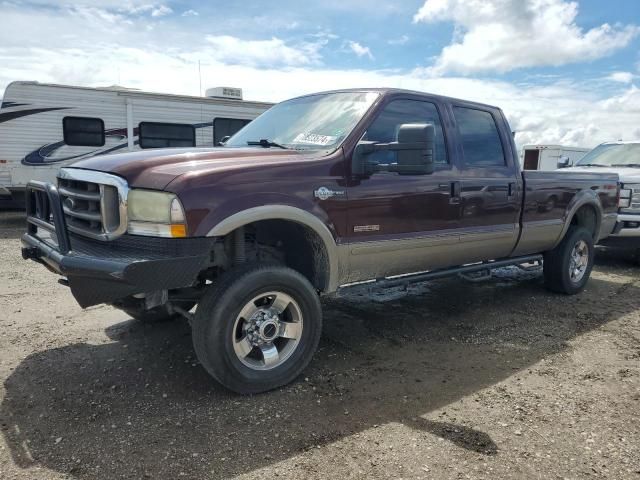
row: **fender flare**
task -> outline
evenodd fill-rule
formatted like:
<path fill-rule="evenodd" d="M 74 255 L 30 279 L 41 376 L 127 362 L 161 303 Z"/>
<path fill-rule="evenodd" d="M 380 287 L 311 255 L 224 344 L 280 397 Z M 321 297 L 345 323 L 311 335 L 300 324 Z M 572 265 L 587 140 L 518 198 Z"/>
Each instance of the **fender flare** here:
<path fill-rule="evenodd" d="M 597 242 L 600 236 L 600 231 L 602 223 L 603 214 L 603 210 L 597 194 L 592 190 L 582 190 L 575 195 L 565 210 L 563 228 L 554 247 L 558 245 L 565 236 L 577 211 L 584 206 L 590 206 L 594 208 L 596 215 L 596 223 L 594 235 L 594 242 Z"/>
<path fill-rule="evenodd" d="M 316 216 L 309 212 L 299 208 L 285 205 L 264 205 L 240 211 L 226 218 L 217 224 L 207 233 L 207 237 L 219 237 L 224 236 L 241 227 L 257 221 L 268 220 L 287 220 L 295 222 L 309 228 L 316 233 L 323 243 L 327 254 L 328 268 L 328 280 L 325 293 L 333 292 L 339 287 L 338 275 L 339 269 L 339 261 L 338 248 L 332 234 L 326 225 Z"/>

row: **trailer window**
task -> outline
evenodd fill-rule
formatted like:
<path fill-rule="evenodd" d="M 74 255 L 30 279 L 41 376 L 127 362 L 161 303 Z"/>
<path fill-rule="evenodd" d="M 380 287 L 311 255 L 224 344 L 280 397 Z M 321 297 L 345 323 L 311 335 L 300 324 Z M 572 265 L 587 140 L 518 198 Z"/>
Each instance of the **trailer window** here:
<path fill-rule="evenodd" d="M 251 120 L 227 118 L 215 118 L 213 121 L 213 134 L 214 146 L 217 146 L 224 137 L 233 135 L 250 122 Z"/>
<path fill-rule="evenodd" d="M 79 117 L 63 117 L 63 136 L 65 144 L 73 146 L 105 146 L 105 130 L 103 120 L 99 118 Z"/>
<path fill-rule="evenodd" d="M 529 149 L 524 151 L 524 170 L 538 170 L 539 164 L 539 160 L 540 150 L 531 150 Z"/>
<path fill-rule="evenodd" d="M 141 122 L 139 125 L 139 144 L 141 148 L 191 147 L 195 146 L 195 129 L 193 125 L 187 124 L 157 123 L 158 122 Z"/>
<path fill-rule="evenodd" d="M 463 149 L 464 159 L 464 163 L 470 166 L 480 167 L 495 166 L 505 166 L 505 158 L 501 140 L 499 134 L 493 115 L 489 112 L 470 108 L 458 107 L 453 107 L 454 115 L 457 123 Z"/>

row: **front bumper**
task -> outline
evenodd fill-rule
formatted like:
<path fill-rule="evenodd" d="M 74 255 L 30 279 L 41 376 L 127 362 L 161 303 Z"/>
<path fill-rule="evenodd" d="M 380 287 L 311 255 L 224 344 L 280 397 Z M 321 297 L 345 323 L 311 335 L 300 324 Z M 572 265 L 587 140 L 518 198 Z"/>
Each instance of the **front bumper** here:
<path fill-rule="evenodd" d="M 22 257 L 40 262 L 54 272 L 65 277 L 74 297 L 82 308 L 102 303 L 111 303 L 131 295 L 190 286 L 194 283 L 198 275 L 208 265 L 213 238 L 169 239 L 125 235 L 113 241 L 92 240 L 78 235 L 70 235 L 67 230 L 58 192 L 53 185 L 34 182 L 27 187 L 27 211 L 28 231 L 22 236 Z"/>
<path fill-rule="evenodd" d="M 640 215 L 636 214 L 622 213 L 618 214 L 615 226 L 610 236 L 600 242 L 602 245 L 615 247 L 632 248 L 640 248 Z"/>

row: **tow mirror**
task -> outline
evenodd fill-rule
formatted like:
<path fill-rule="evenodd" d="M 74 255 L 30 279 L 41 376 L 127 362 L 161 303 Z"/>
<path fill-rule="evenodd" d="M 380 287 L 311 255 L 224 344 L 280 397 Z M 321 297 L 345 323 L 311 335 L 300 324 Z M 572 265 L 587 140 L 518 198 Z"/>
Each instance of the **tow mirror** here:
<path fill-rule="evenodd" d="M 401 175 L 421 175 L 432 174 L 434 170 L 433 152 L 434 148 L 435 128 L 433 124 L 401 124 L 398 130 L 396 142 L 384 143 L 379 143 L 368 141 L 362 141 L 356 146 L 352 160 L 352 174 L 360 176 L 367 176 L 379 172 L 395 172 Z M 381 151 L 396 152 L 395 161 L 386 162 L 376 162 L 369 157 L 372 153 Z"/>
<path fill-rule="evenodd" d="M 557 163 L 557 169 L 571 167 L 572 165 L 570 158 L 566 156 L 560 156 Z"/>

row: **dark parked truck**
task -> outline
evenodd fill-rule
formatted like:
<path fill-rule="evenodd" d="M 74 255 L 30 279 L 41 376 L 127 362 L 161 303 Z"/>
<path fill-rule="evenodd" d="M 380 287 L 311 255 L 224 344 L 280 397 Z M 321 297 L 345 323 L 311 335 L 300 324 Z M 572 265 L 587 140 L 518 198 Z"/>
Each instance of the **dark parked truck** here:
<path fill-rule="evenodd" d="M 521 172 L 510 129 L 500 108 L 465 101 L 402 90 L 371 89 L 328 92 L 300 97 L 276 105 L 229 139 L 223 147 L 208 149 L 168 149 L 95 157 L 62 169 L 56 185 L 30 182 L 27 197 L 28 231 L 23 237 L 23 257 L 38 261 L 60 275 L 82 307 L 109 302 L 136 318 L 150 321 L 182 315 L 191 321 L 195 350 L 203 366 L 218 381 L 235 392 L 256 393 L 291 382 L 309 363 L 320 338 L 322 317 L 319 298 L 355 282 L 374 281 L 389 285 L 459 273 L 480 275 L 498 266 L 543 263 L 546 286 L 554 291 L 572 295 L 584 289 L 593 265 L 594 243 L 610 234 L 617 218 L 618 175 L 589 172 Z"/>

